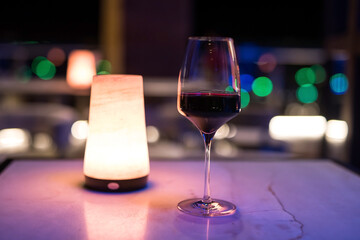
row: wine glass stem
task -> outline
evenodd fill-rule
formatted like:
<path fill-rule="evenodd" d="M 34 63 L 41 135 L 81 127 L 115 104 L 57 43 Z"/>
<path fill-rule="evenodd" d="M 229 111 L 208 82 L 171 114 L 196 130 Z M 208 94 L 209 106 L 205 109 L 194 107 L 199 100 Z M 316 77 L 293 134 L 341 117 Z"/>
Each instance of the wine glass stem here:
<path fill-rule="evenodd" d="M 202 201 L 205 203 L 211 203 L 212 201 L 211 197 L 210 196 L 210 159 L 211 141 L 212 139 L 215 134 L 216 133 L 202 133 L 204 139 L 205 149 L 205 174 L 204 189 L 204 193 Z"/>

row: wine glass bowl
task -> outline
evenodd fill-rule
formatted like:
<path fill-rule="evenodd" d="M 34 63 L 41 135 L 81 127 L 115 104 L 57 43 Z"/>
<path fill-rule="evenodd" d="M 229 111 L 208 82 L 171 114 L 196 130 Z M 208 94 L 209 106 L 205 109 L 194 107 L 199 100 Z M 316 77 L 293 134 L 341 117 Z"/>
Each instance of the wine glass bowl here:
<path fill-rule="evenodd" d="M 212 37 L 190 37 L 189 39 L 183 64 L 180 71 L 178 86 L 178 111 L 189 120 L 198 128 L 204 139 L 205 149 L 205 175 L 204 194 L 203 198 L 184 200 L 178 204 L 178 209 L 186 213 L 193 215 L 210 217 L 228 215 L 234 213 L 236 208 L 232 203 L 223 200 L 213 199 L 210 196 L 210 155 L 211 141 L 217 131 L 222 125 L 236 116 L 240 111 L 240 87 L 239 70 L 232 38 Z"/>

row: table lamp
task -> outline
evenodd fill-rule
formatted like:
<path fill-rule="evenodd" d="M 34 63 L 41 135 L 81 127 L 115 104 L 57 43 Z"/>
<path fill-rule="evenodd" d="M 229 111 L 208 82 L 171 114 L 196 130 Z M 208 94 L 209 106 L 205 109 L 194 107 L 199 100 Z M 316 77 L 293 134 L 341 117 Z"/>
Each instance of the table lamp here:
<path fill-rule="evenodd" d="M 69 56 L 67 69 L 66 80 L 69 86 L 76 89 L 86 89 L 90 88 L 92 81 L 93 76 L 96 74 L 96 68 L 95 57 L 94 53 L 88 50 L 73 50 Z"/>
<path fill-rule="evenodd" d="M 143 84 L 142 76 L 136 75 L 95 75 L 93 79 L 91 90 L 89 120 L 89 133 L 86 145 L 84 160 L 85 187 L 97 190 L 114 192 L 119 191 L 130 191 L 142 188 L 146 186 L 149 172 L 149 162 L 145 118 Z"/>

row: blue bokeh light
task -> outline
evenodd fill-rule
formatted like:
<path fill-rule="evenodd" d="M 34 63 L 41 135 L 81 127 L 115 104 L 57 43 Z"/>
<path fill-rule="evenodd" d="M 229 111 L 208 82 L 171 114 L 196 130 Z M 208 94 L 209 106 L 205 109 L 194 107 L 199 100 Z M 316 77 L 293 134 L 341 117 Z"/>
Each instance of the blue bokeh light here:
<path fill-rule="evenodd" d="M 348 80 L 345 74 L 341 73 L 336 73 L 338 74 L 334 74 L 330 79 L 330 87 L 333 93 L 337 95 L 341 95 L 345 93 L 348 89 Z"/>
<path fill-rule="evenodd" d="M 241 88 L 246 90 L 247 92 L 251 92 L 252 90 L 252 84 L 254 80 L 254 77 L 252 75 L 248 74 L 241 74 L 240 76 Z"/>

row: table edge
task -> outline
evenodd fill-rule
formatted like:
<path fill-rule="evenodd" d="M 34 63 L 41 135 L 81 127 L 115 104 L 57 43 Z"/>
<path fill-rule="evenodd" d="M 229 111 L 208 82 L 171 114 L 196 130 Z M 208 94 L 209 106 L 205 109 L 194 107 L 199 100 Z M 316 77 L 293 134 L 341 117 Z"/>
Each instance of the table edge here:
<path fill-rule="evenodd" d="M 28 161 L 35 160 L 39 161 L 44 160 L 42 161 L 51 160 L 61 160 L 65 161 L 82 160 L 79 158 L 5 158 L 5 160 L 4 161 L 0 163 L 0 175 L 5 171 L 8 166 L 12 164 L 15 161 Z M 358 176 L 360 176 L 360 169 L 355 166 L 351 165 L 350 163 L 346 163 L 335 159 L 325 158 L 327 159 L 308 159 L 310 160 L 323 160 L 331 162 L 347 170 L 348 170 Z M 298 161 L 301 159 L 282 159 L 281 161 L 289 162 L 290 161 Z M 273 162 L 277 160 L 275 160 L 257 160 L 253 162 Z M 217 162 L 221 161 L 228 162 L 234 162 L 234 160 L 216 160 L 216 159 L 212 162 Z M 251 160 L 241 160 L 238 162 L 248 162 Z M 158 161 L 155 159 L 150 159 L 153 161 Z M 178 160 L 174 160 L 173 162 L 178 162 Z M 303 159 L 301 160 L 306 161 L 307 159 Z M 163 160 L 157 160 L 160 161 L 165 161 Z M 171 161 L 167 161 L 165 162 L 169 162 Z"/>

